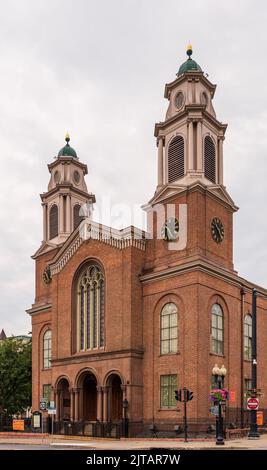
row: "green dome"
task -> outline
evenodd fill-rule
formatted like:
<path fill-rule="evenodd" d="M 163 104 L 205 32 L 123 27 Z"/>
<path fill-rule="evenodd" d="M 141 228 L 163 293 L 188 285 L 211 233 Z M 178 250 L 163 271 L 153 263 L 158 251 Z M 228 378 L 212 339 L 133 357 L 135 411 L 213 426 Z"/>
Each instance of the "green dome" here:
<path fill-rule="evenodd" d="M 187 72 L 194 71 L 202 71 L 201 67 L 190 57 L 181 65 L 177 74 L 177 76 L 179 76 Z"/>
<path fill-rule="evenodd" d="M 77 158 L 77 155 L 75 150 L 69 145 L 69 141 L 70 139 L 68 133 L 65 138 L 66 144 L 58 153 L 58 157 L 65 156 Z"/>

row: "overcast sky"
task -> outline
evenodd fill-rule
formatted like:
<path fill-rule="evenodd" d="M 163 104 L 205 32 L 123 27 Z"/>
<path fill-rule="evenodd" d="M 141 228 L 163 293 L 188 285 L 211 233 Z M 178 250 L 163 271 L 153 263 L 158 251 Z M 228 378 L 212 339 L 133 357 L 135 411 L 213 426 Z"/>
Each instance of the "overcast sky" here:
<path fill-rule="evenodd" d="M 153 134 L 155 122 L 164 120 L 167 103 L 163 96 L 165 83 L 174 80 L 179 66 L 185 59 L 185 49 L 189 39 L 193 45 L 193 57 L 217 86 L 214 102 L 217 118 L 229 124 L 224 147 L 225 163 L 225 183 L 230 194 L 240 208 L 235 217 L 234 233 L 235 237 L 234 254 L 236 268 L 240 275 L 267 287 L 267 245 L 266 240 L 267 222 L 266 211 L 267 189 L 266 181 L 267 169 L 267 63 L 266 59 L 267 39 L 267 1 L 238 1 L 232 2 L 161 0 L 0 0 L 0 148 L 1 170 L 0 205 L 0 329 L 4 328 L 9 335 L 27 333 L 30 329 L 30 320 L 24 311 L 34 302 L 34 262 L 30 257 L 40 245 L 42 238 L 42 212 L 39 194 L 47 189 L 49 177 L 47 166 L 63 145 L 66 130 L 70 131 L 71 141 L 81 161 L 87 163 L 89 170 L 87 178 L 88 190 L 94 192 L 98 200 L 104 195 L 111 198 L 112 203 L 143 204 L 153 195 L 156 183 L 156 148 Z"/>

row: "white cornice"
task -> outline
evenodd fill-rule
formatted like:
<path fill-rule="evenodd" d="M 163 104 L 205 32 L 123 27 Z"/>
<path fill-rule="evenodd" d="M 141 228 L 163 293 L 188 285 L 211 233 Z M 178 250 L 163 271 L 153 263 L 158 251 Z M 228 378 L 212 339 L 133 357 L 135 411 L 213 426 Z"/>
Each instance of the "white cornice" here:
<path fill-rule="evenodd" d="M 45 304 L 37 307 L 33 307 L 29 309 L 26 310 L 26 314 L 27 313 L 32 316 L 36 315 L 37 314 L 42 313 L 51 309 L 52 305 L 53 304 Z"/>
<path fill-rule="evenodd" d="M 237 272 L 224 269 L 217 265 L 206 262 L 203 260 L 194 260 L 194 261 L 175 266 L 175 267 L 168 268 L 161 271 L 153 272 L 141 275 L 139 278 L 142 283 L 149 283 L 155 281 L 172 277 L 190 272 L 197 271 L 207 274 L 227 282 L 232 285 L 250 292 L 254 287 L 256 291 L 264 297 L 267 297 L 267 289 L 261 287 L 239 276 L 238 276 Z"/>
<path fill-rule="evenodd" d="M 52 276 L 61 271 L 81 245 L 85 241 L 92 239 L 111 246 L 114 248 L 121 250 L 129 247 L 133 247 L 143 251 L 146 249 L 146 238 L 149 236 L 144 231 L 132 226 L 119 230 L 91 221 L 92 222 L 83 221 L 65 242 L 55 257 L 49 264 Z"/>

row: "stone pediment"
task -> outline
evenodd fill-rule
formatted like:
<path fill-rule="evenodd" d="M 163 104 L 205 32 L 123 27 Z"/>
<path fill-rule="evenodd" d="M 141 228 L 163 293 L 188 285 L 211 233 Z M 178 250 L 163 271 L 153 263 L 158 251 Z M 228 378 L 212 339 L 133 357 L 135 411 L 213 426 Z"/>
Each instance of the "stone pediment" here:
<path fill-rule="evenodd" d="M 43 241 L 41 245 L 37 251 L 31 256 L 33 260 L 40 256 L 51 251 L 55 250 L 60 248 L 60 245 L 58 245 L 51 243 L 47 241 Z"/>
<path fill-rule="evenodd" d="M 225 187 L 223 186 L 212 186 L 208 187 L 208 192 L 209 192 L 221 199 L 221 200 L 229 205 L 230 205 L 233 210 L 233 211 L 237 211 L 239 209 L 238 206 L 236 206 L 233 200 L 230 196 Z"/>
<path fill-rule="evenodd" d="M 144 205 L 143 207 L 145 210 L 147 206 L 155 205 L 156 204 L 166 202 L 166 199 L 168 199 L 181 193 L 185 192 L 187 189 L 187 187 L 183 185 L 171 184 L 169 184 L 164 186 L 157 192 L 156 192 L 152 198 L 148 203 L 148 205 Z"/>
<path fill-rule="evenodd" d="M 208 186 L 204 184 L 199 180 L 197 181 L 193 183 L 188 185 L 170 184 L 164 186 L 157 192 L 154 195 L 147 205 L 144 205 L 143 208 L 145 210 L 152 206 L 158 204 L 165 203 L 173 197 L 186 192 L 199 189 L 201 191 L 205 191 L 215 196 L 228 205 L 230 205 L 234 212 L 238 210 L 238 208 L 228 193 L 225 187 L 220 185 L 210 185 Z"/>
<path fill-rule="evenodd" d="M 60 272 L 82 244 L 85 241 L 93 239 L 119 250 L 130 247 L 134 247 L 145 252 L 146 246 L 146 239 L 149 235 L 147 233 L 133 226 L 128 227 L 121 230 L 116 229 L 91 221 L 84 220 L 73 232 L 61 247 L 56 255 L 49 264 L 52 276 Z"/>

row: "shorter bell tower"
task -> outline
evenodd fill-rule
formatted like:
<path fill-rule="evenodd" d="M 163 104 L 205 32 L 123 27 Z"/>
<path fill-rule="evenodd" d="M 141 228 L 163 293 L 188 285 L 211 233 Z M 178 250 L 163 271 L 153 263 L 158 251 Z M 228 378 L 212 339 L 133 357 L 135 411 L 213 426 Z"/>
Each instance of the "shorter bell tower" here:
<path fill-rule="evenodd" d="M 69 144 L 70 138 L 67 133 L 65 140 L 66 144 L 59 152 L 53 163 L 47 165 L 51 175 L 48 187 L 48 191 L 41 195 L 43 210 L 43 242 L 53 246 L 62 244 L 79 224 L 83 217 L 83 212 L 81 208 L 84 204 L 91 204 L 95 202 L 95 198 L 94 194 L 88 192 L 87 186 L 85 180 L 85 176 L 88 172 L 87 165 L 80 162 L 75 150 Z"/>

